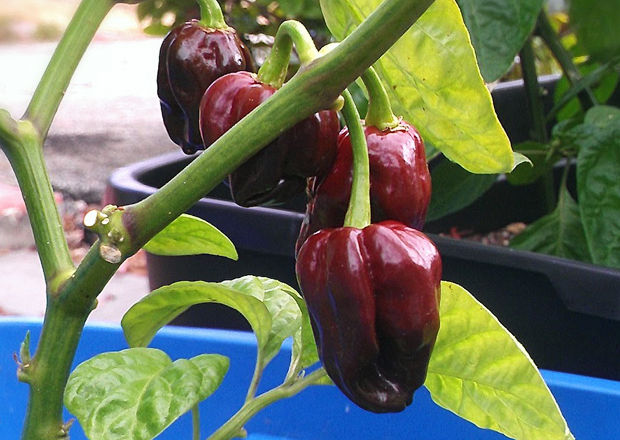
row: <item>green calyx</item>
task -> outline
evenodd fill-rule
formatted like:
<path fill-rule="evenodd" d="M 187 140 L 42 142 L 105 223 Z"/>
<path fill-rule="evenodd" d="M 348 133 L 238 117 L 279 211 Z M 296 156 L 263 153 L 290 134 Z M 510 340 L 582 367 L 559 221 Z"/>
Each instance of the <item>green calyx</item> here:
<path fill-rule="evenodd" d="M 271 52 L 258 73 L 259 80 L 276 88 L 280 88 L 283 84 L 286 78 L 291 52 L 294 45 L 302 66 L 305 66 L 319 56 L 319 54 L 309 33 L 303 24 L 294 20 L 287 20 L 279 28 L 276 34 L 274 44 Z"/>
<path fill-rule="evenodd" d="M 365 120 L 366 126 L 373 126 L 379 128 L 381 131 L 395 128 L 400 125 L 400 119 L 394 115 L 386 90 L 375 70 L 371 66 L 361 77 L 368 92 L 369 100 L 367 114 Z"/>
<path fill-rule="evenodd" d="M 352 146 L 353 160 L 353 174 L 350 200 L 344 223 L 344 227 L 353 227 L 362 229 L 371 223 L 370 192 L 369 162 L 367 144 L 363 128 L 358 111 L 352 98 L 349 91 L 344 90 L 343 95 L 345 102 L 342 113 L 349 131 Z"/>
<path fill-rule="evenodd" d="M 228 27 L 227 23 L 226 23 L 220 6 L 217 0 L 196 0 L 200 8 L 201 13 L 201 17 L 200 22 L 204 27 L 212 29 L 227 29 Z"/>

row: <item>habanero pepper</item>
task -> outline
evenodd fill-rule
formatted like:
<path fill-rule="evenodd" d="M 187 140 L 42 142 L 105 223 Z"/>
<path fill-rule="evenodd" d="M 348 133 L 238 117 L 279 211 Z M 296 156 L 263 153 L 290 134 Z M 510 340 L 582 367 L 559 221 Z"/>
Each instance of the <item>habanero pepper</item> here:
<path fill-rule="evenodd" d="M 235 202 L 241 206 L 247 207 L 263 204 L 273 204 L 282 203 L 295 194 L 303 192 L 306 185 L 306 179 L 315 176 L 324 176 L 329 170 L 336 156 L 337 140 L 340 127 L 337 113 L 332 110 L 322 110 L 303 120 L 282 134 L 244 163 L 229 176 L 231 193 Z M 226 75 L 215 81 L 207 90 L 202 99 L 200 107 L 200 129 L 205 146 L 213 143 L 234 125 L 276 92 L 276 88 L 259 80 L 258 76 L 247 72 L 239 72 Z"/>
<path fill-rule="evenodd" d="M 199 111 L 200 101 L 207 88 L 218 78 L 228 73 L 255 69 L 249 51 L 240 39 L 234 29 L 229 27 L 219 28 L 205 27 L 199 20 L 192 20 L 173 29 L 165 38 L 160 49 L 157 77 L 158 95 L 165 127 L 172 141 L 182 147 L 184 153 L 191 154 L 206 147 L 200 137 L 199 122 Z"/>
<path fill-rule="evenodd" d="M 363 127 L 367 143 L 370 171 L 370 201 L 372 222 L 379 222 L 385 220 L 395 220 L 415 229 L 422 229 L 431 195 L 431 179 L 426 160 L 424 144 L 417 130 L 405 121 L 401 120 L 395 127 L 383 129 L 367 125 Z M 309 235 L 321 229 L 337 227 L 343 224 L 350 197 L 353 171 L 351 138 L 346 127 L 339 135 L 337 156 L 332 168 L 323 180 L 311 179 L 308 188 L 309 200 L 297 244 L 298 250 Z"/>
<path fill-rule="evenodd" d="M 373 412 L 399 412 L 412 402 L 413 394 L 424 382 L 431 353 L 439 328 L 439 312 L 441 269 L 441 260 L 435 245 L 421 232 L 394 221 L 386 221 L 361 228 L 346 227 L 322 230 L 310 236 L 300 249 L 296 265 L 297 277 L 309 311 L 320 358 L 329 376 L 345 395 L 360 407 Z"/>

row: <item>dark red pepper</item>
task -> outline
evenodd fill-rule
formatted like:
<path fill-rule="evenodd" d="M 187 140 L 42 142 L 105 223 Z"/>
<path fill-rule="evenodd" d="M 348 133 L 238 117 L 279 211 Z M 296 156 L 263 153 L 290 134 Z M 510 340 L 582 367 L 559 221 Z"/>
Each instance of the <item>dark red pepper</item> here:
<path fill-rule="evenodd" d="M 431 195 L 431 179 L 426 160 L 424 144 L 417 130 L 409 123 L 402 121 L 397 127 L 383 131 L 374 126 L 365 126 L 364 131 L 367 142 L 370 170 L 370 197 L 372 222 L 379 222 L 385 220 L 395 220 L 417 229 L 422 229 Z M 310 182 L 308 191 L 310 196 L 305 217 L 298 240 L 297 249 L 301 246 L 308 236 L 321 229 L 338 227 L 343 224 L 350 197 L 352 177 L 352 153 L 351 140 L 346 127 L 339 135 L 337 157 L 330 172 L 323 180 L 315 179 Z"/>
<path fill-rule="evenodd" d="M 199 107 L 201 98 L 208 87 L 218 78 L 228 73 L 255 69 L 249 51 L 239 38 L 235 30 L 231 28 L 221 29 L 204 28 L 197 19 L 174 28 L 165 38 L 160 49 L 157 79 L 158 90 L 164 123 L 172 141 L 181 146 L 188 155 L 206 147 L 201 140 L 199 129 Z"/>
<path fill-rule="evenodd" d="M 424 383 L 430 356 L 439 328 L 439 311 L 441 268 L 441 260 L 435 245 L 421 232 L 394 221 L 386 221 L 359 229 L 348 227 L 322 230 L 311 236 L 301 248 L 296 263 L 297 277 L 309 311 L 320 358 L 329 376 L 345 395 L 360 407 L 373 412 L 394 412 L 402 410 L 411 403 L 414 391 Z"/>
<path fill-rule="evenodd" d="M 329 170 L 336 156 L 337 140 L 340 128 L 337 112 L 329 110 L 316 113 L 300 122 L 285 132 L 248 160 L 229 176 L 229 181 L 233 198 L 238 205 L 245 206 L 281 203 L 297 193 L 303 192 L 306 185 L 306 178 L 314 176 L 324 176 Z M 275 88 L 260 81 L 255 74 L 244 72 L 238 72 L 220 77 L 207 90 L 201 103 L 201 132 L 205 145 L 211 144 L 245 116 L 276 92 Z"/>

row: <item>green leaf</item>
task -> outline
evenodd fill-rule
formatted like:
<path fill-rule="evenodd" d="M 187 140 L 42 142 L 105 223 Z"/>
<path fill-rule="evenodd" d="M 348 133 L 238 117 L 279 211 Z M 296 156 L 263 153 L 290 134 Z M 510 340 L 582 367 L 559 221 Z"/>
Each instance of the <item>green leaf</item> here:
<path fill-rule="evenodd" d="M 263 277 L 246 276 L 230 281 L 225 281 L 220 284 L 240 292 L 260 299 L 267 309 L 271 317 L 271 328 L 265 344 L 261 346 L 261 355 L 259 361 L 262 366 L 266 365 L 279 351 L 284 340 L 295 335 L 302 326 L 302 313 L 293 295 L 298 295 L 294 289 L 286 284 L 275 280 Z"/>
<path fill-rule="evenodd" d="M 267 345 L 271 326 L 271 317 L 269 311 L 260 299 L 218 283 L 181 281 L 155 290 L 131 307 L 124 316 L 121 323 L 128 343 L 132 347 L 148 345 L 157 331 L 189 307 L 196 304 L 214 302 L 226 305 L 240 312 L 250 324 L 256 335 L 260 347 Z"/>
<path fill-rule="evenodd" d="M 215 255 L 227 257 L 234 260 L 238 260 L 238 255 L 232 242 L 224 234 L 211 224 L 197 217 L 184 214 L 176 219 L 147 243 L 144 247 L 145 250 L 153 254 L 171 256 L 205 254 Z"/>
<path fill-rule="evenodd" d="M 453 283 L 442 282 L 440 312 L 441 326 L 431 359 L 425 384 L 436 403 L 482 428 L 498 431 L 509 437 L 524 440 L 563 440 L 574 439 L 552 395 L 526 351 L 490 312 L 463 288 Z"/>
<path fill-rule="evenodd" d="M 577 173 L 577 181 L 579 206 L 589 249 L 594 263 L 620 269 L 620 109 L 606 106 L 593 107 L 586 115 L 584 135 L 575 141 L 579 146 Z"/>
<path fill-rule="evenodd" d="M 609 62 L 602 65 L 594 63 L 584 64 L 579 66 L 579 70 L 583 77 L 573 85 L 571 86 L 565 75 L 557 82 L 554 92 L 554 105 L 547 115 L 547 120 L 552 120 L 557 114 L 557 119 L 561 121 L 578 115 L 583 116 L 581 105 L 577 96 L 582 91 L 587 88 L 591 89 L 593 94 L 597 101 L 602 103 L 607 101 L 612 95 L 618 84 L 619 78 L 618 73 L 614 71 L 614 65 L 619 62 L 616 58 L 615 63 Z"/>
<path fill-rule="evenodd" d="M 475 49 L 482 74 L 486 82 L 492 82 L 500 78 L 510 67 L 514 62 L 515 57 L 521 49 L 524 43 L 533 30 L 538 16 L 542 8 L 543 0 L 456 0 L 461 10 Z"/>
<path fill-rule="evenodd" d="M 205 354 L 189 359 L 180 359 L 174 362 L 162 351 L 148 348 L 135 348 L 117 352 L 105 353 L 94 357 L 78 366 L 70 376 L 64 396 L 65 406 L 77 417 L 88 438 L 100 440 L 150 440 L 159 434 L 175 420 L 214 392 L 220 385 L 229 367 L 228 357 L 212 354 Z"/>
<path fill-rule="evenodd" d="M 436 0 L 433 4 L 408 31 L 374 66 L 388 90 L 394 111 L 416 126 L 423 138 L 452 160 L 473 173 L 493 173 L 508 172 L 512 170 L 514 160 L 509 141 L 494 112 L 491 97 L 483 81 L 477 66 L 474 51 L 457 5 L 454 0 Z M 329 28 L 336 38 L 341 40 L 357 26 L 380 4 L 381 0 L 321 0 L 321 6 Z M 427 156 L 433 156 L 432 148 L 427 148 Z"/>
<path fill-rule="evenodd" d="M 487 174 L 473 174 L 467 171 L 457 164 L 447 160 L 443 160 L 440 164 L 433 168 L 431 174 L 433 190 L 427 216 L 428 221 L 435 220 L 447 215 L 458 211 L 468 206 L 485 193 L 493 184 L 497 180 L 497 175 Z"/>
<path fill-rule="evenodd" d="M 618 23 L 620 23 L 620 0 L 597 0 L 594 7 L 592 0 L 571 0 L 569 12 L 571 25 L 573 26 L 578 39 L 579 43 L 584 46 L 593 58 L 604 61 L 620 54 L 620 34 L 618 31 Z"/>
<path fill-rule="evenodd" d="M 582 261 L 589 262 L 591 259 L 586 240 L 578 206 L 565 187 L 561 187 L 558 203 L 554 211 L 531 224 L 520 234 L 511 240 L 510 246 L 516 249 L 542 253 Z"/>

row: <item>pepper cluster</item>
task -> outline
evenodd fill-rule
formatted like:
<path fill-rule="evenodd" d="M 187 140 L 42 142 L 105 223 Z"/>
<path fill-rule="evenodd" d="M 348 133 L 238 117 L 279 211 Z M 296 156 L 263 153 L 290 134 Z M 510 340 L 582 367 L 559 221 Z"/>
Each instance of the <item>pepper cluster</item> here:
<path fill-rule="evenodd" d="M 364 128 L 350 99 L 342 112 L 349 127 L 341 130 L 336 110 L 321 110 L 287 130 L 230 174 L 228 178 L 233 199 L 242 207 L 282 202 L 305 189 L 309 198 L 305 217 L 297 243 L 297 277 L 309 311 L 320 358 L 332 381 L 358 406 L 374 412 L 401 411 L 411 403 L 414 391 L 424 383 L 428 363 L 439 327 L 441 260 L 435 245 L 421 232 L 430 198 L 431 185 L 422 138 L 412 125 L 394 117 L 385 91 L 373 70 L 363 77 L 369 93 L 369 108 Z M 246 48 L 231 28 L 207 29 L 200 22 L 192 21 L 173 30 L 162 43 L 158 75 L 158 91 L 165 125 L 172 140 L 188 154 L 207 148 L 243 118 L 272 96 L 283 84 L 293 42 L 296 47 L 302 66 L 319 56 L 307 31 L 297 22 L 285 22 L 278 32 L 272 53 L 257 73 L 253 73 L 253 63 Z"/>

